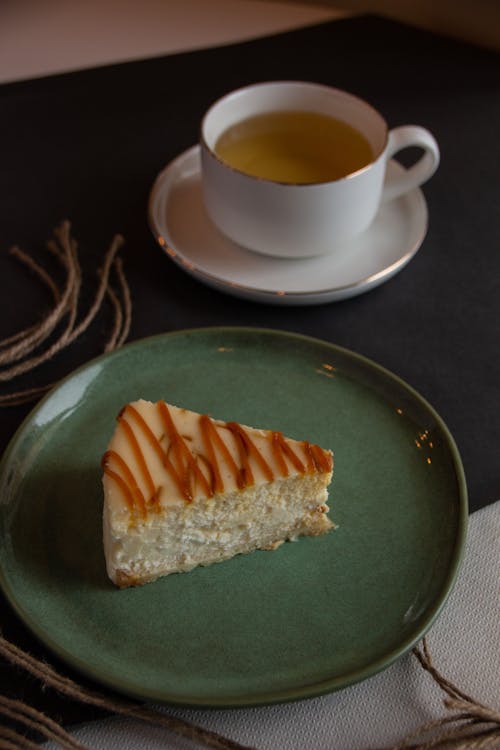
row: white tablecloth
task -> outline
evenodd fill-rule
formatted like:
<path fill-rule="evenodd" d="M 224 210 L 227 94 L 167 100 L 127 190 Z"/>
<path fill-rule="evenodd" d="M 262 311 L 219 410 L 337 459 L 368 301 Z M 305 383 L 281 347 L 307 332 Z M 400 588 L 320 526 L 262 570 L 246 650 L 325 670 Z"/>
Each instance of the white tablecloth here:
<path fill-rule="evenodd" d="M 364 682 L 327 696 L 279 706 L 225 711 L 174 710 L 170 713 L 227 736 L 241 743 L 263 750 L 364 750 L 394 745 L 406 734 L 431 719 L 445 715 L 442 691 L 409 653 L 383 672 Z M 481 702 L 498 707 L 500 700 L 500 501 L 471 515 L 465 556 L 456 585 L 444 609 L 428 634 L 428 641 L 435 667 L 457 686 Z M 183 750 L 194 747 L 192 743 L 161 730 L 133 721 L 113 717 L 78 728 L 73 734 L 83 744 L 95 750 L 131 750 L 137 748 Z"/>

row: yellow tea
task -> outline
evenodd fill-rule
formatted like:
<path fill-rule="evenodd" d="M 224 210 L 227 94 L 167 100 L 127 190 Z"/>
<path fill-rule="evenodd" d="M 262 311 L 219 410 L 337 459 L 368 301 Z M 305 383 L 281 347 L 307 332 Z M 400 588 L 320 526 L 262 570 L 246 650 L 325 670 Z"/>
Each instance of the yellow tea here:
<path fill-rule="evenodd" d="M 373 152 L 370 144 L 363 134 L 345 122 L 320 113 L 305 111 L 276 111 L 251 117 L 228 128 L 218 139 L 214 150 L 221 159 L 234 168 L 253 176 L 278 182 L 300 184 L 327 182 L 344 177 L 369 164 L 373 159 Z"/>

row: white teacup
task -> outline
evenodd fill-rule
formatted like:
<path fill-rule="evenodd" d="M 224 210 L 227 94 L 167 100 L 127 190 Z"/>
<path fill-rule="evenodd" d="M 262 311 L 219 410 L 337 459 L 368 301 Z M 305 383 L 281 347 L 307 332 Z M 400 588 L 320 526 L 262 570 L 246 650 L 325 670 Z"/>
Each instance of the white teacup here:
<path fill-rule="evenodd" d="M 328 254 L 334 252 L 341 242 L 351 238 L 367 229 L 375 217 L 382 201 L 391 200 L 419 186 L 432 176 L 439 164 L 439 148 L 431 133 L 418 125 L 406 125 L 389 130 L 384 118 L 368 103 L 346 92 L 315 83 L 288 81 L 278 81 L 252 85 L 232 92 L 215 102 L 204 116 L 201 127 L 202 184 L 206 211 L 217 228 L 233 241 L 247 248 L 267 255 L 294 258 Z M 312 111 L 346 122 L 365 137 L 371 146 L 372 158 L 366 165 L 341 178 L 315 183 L 292 183 L 254 176 L 232 166 L 218 155 L 215 149 L 219 137 L 232 126 L 257 115 L 280 111 Z M 400 150 L 410 146 L 421 147 L 425 152 L 414 165 L 394 178 L 386 179 L 387 162 Z"/>

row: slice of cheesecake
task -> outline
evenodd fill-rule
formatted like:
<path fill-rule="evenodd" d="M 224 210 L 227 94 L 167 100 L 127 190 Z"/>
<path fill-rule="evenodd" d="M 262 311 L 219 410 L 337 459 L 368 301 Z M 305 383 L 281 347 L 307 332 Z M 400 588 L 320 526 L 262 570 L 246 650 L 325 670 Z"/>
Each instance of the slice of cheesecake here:
<path fill-rule="evenodd" d="M 103 525 L 105 558 L 109 578 L 121 588 L 147 583 L 170 573 L 188 571 L 199 565 L 207 565 L 259 549 L 274 549 L 284 541 L 303 535 L 321 535 L 334 526 L 327 515 L 327 488 L 332 478 L 333 464 L 332 453 L 306 441 L 292 440 L 275 431 L 255 429 L 233 422 L 224 422 L 160 401 L 156 403 L 140 400 L 124 406 L 117 419 L 117 426 L 102 461 L 104 496 Z"/>

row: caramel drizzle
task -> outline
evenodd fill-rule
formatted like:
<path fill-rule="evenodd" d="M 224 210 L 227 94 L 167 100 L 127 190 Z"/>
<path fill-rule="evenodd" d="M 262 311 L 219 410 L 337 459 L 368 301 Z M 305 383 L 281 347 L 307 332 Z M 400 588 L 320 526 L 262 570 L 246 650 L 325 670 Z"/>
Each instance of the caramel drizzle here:
<path fill-rule="evenodd" d="M 160 443 L 144 419 L 136 409 L 131 405 L 127 405 L 123 411 L 121 418 L 123 421 L 123 415 L 127 413 L 131 414 L 144 435 L 147 441 L 169 473 L 176 485 L 180 493 L 189 501 L 190 498 L 189 488 L 186 488 L 175 467 L 170 460 L 168 454 L 163 449 Z M 157 498 L 159 492 L 157 489 L 155 493 Z"/>
<path fill-rule="evenodd" d="M 191 476 L 194 476 L 195 480 L 199 481 L 206 495 L 210 498 L 213 494 L 213 490 L 199 467 L 195 458 L 192 454 L 184 439 L 177 430 L 171 416 L 167 405 L 164 401 L 160 401 L 157 406 L 165 426 L 176 458 L 182 473 L 181 477 L 184 489 L 184 498 L 190 502 L 194 499 L 191 490 Z"/>
<path fill-rule="evenodd" d="M 138 505 L 142 516 L 145 517 L 146 513 L 146 503 L 143 495 L 135 479 L 133 474 L 127 464 L 121 456 L 113 450 L 109 450 L 104 455 L 101 464 L 105 473 L 116 481 L 124 493 L 125 500 L 131 512 L 135 510 L 136 503 Z M 109 467 L 111 461 L 117 464 L 117 468 L 119 468 L 120 474 Z"/>
<path fill-rule="evenodd" d="M 235 479 L 238 488 L 243 490 L 244 486 L 241 470 L 237 465 L 234 460 L 226 445 L 220 436 L 213 422 L 207 414 L 200 417 L 200 426 L 206 451 L 208 455 L 207 460 L 212 469 L 214 480 L 213 491 L 220 492 L 224 492 L 224 485 L 216 455 L 215 447 L 217 447 L 231 470 Z"/>
<path fill-rule="evenodd" d="M 126 409 L 119 418 L 120 425 L 125 432 L 129 443 L 131 446 L 134 457 L 139 467 L 139 469 L 147 485 L 148 491 L 151 498 L 154 497 L 156 490 L 143 453 L 133 430 L 125 417 Z"/>
<path fill-rule="evenodd" d="M 300 473 L 305 473 L 311 468 L 309 462 L 307 468 L 307 469 L 285 440 L 282 433 L 278 432 L 273 432 L 271 436 L 273 452 L 276 459 L 282 467 L 282 472 L 285 477 L 289 475 L 288 467 L 283 456 L 287 456 L 292 463 L 295 469 Z M 305 447 L 304 442 L 301 447 Z"/>
<path fill-rule="evenodd" d="M 307 445 L 307 449 L 310 453 L 316 470 L 324 472 L 330 472 L 333 468 L 333 460 L 331 454 L 325 451 L 318 445 L 305 442 L 304 445 Z"/>
<path fill-rule="evenodd" d="M 236 440 L 239 449 L 239 453 L 242 464 L 242 470 L 244 486 L 251 486 L 254 482 L 254 478 L 250 463 L 250 458 L 253 457 L 256 462 L 260 467 L 265 476 L 268 481 L 274 480 L 274 473 L 248 434 L 241 425 L 234 421 L 226 423 L 225 427 L 232 432 Z"/>
<path fill-rule="evenodd" d="M 221 469 L 221 460 L 232 474 L 238 489 L 243 489 L 256 483 L 251 463 L 259 467 L 267 481 L 274 481 L 276 474 L 244 427 L 236 422 L 216 423 L 207 415 L 200 415 L 199 423 L 206 455 L 194 455 L 176 426 L 166 403 L 160 400 L 157 407 L 168 442 L 166 450 L 136 408 L 129 404 L 118 414 L 118 423 L 123 430 L 148 494 L 145 498 L 133 473 L 123 458 L 113 450 L 107 451 L 102 458 L 103 471 L 119 486 L 129 510 L 134 515 L 137 509 L 144 518 L 149 508 L 159 509 L 159 496 L 161 488 L 155 486 L 139 441 L 132 426 L 132 421 L 157 456 L 186 502 L 192 502 L 198 485 L 207 498 L 225 490 Z M 305 441 L 300 444 L 303 456 L 299 456 L 280 432 L 269 432 L 272 454 L 277 466 L 277 476 L 289 477 L 290 465 L 300 474 L 331 471 L 333 464 L 331 455 L 318 446 Z M 227 429 L 232 435 L 239 463 L 235 459 L 218 430 Z M 208 473 L 208 478 L 199 466 L 200 461 Z"/>

